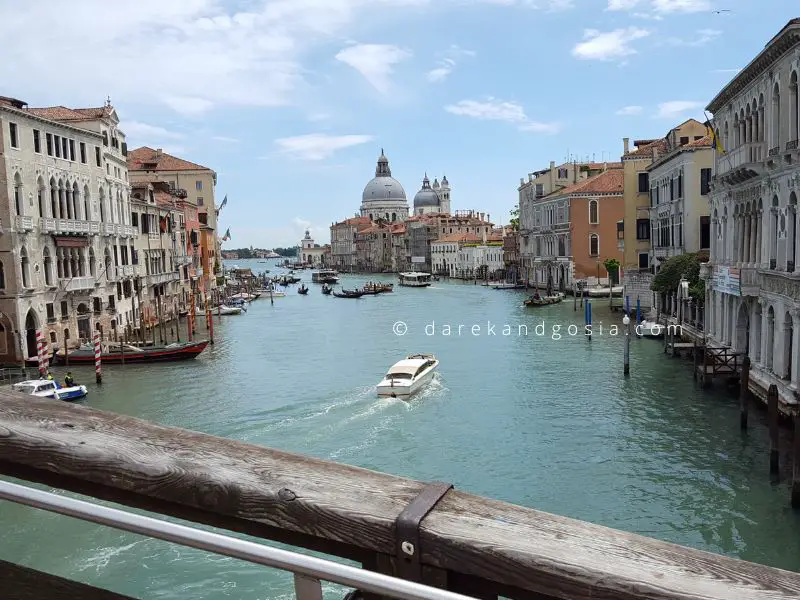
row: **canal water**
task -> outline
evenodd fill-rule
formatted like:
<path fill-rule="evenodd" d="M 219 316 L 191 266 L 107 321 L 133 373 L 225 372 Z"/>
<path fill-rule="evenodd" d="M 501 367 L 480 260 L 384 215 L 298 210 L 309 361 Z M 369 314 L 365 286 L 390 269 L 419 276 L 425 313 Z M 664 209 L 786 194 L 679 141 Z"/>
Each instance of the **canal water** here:
<path fill-rule="evenodd" d="M 549 307 L 525 308 L 522 293 L 457 282 L 437 282 L 427 289 L 398 288 L 392 293 L 354 300 L 323 296 L 304 271 L 310 295 L 301 297 L 291 285 L 285 298 L 257 300 L 244 315 L 215 319 L 216 343 L 194 361 L 174 365 L 106 367 L 103 386 L 95 386 L 91 369 L 73 368 L 76 379 L 90 388 L 89 406 L 176 426 L 423 480 L 446 480 L 467 491 L 664 540 L 792 570 L 800 570 L 800 518 L 790 510 L 786 483 L 771 484 L 768 474 L 768 436 L 757 414 L 747 435 L 739 433 L 737 400 L 723 391 L 701 391 L 693 384 L 690 362 L 666 358 L 658 341 L 633 339 L 630 378 L 622 377 L 623 335 L 610 329 L 621 320 L 600 298 L 593 304 L 594 338 L 589 342 L 582 333 L 583 310 L 569 301 Z M 6 503 L 0 509 L 1 558 L 140 598 L 211 600 L 226 598 L 259 599 L 292 597 L 291 577 L 268 569 Z M 442 363 L 433 384 L 410 402 L 377 398 L 374 387 L 391 364 L 408 353 L 434 352 Z M 347 274 L 341 281 L 346 289 L 362 284 L 369 278 Z M 273 264 L 238 260 L 237 265 L 280 272 Z M 326 597 L 341 597 L 341 589 L 328 586 Z M 388 275 L 368 279 L 393 281 Z"/>

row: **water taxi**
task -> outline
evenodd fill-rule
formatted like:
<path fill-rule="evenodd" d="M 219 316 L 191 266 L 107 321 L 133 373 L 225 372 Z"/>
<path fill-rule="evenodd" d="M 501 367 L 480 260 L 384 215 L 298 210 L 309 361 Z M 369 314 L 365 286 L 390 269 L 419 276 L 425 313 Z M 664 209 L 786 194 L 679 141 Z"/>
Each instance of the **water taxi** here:
<path fill-rule="evenodd" d="M 312 283 L 324 283 L 333 284 L 338 282 L 339 278 L 336 271 L 332 270 L 319 270 L 312 273 Z"/>
<path fill-rule="evenodd" d="M 14 391 L 38 397 L 51 398 L 67 401 L 77 400 L 86 397 L 88 392 L 86 386 L 82 385 L 76 385 L 68 387 L 59 387 L 54 380 L 39 379 L 37 380 L 28 380 L 17 383 L 12 386 L 13 391 Z"/>
<path fill-rule="evenodd" d="M 408 397 L 430 382 L 439 364 L 438 358 L 431 354 L 417 354 L 409 356 L 393 365 L 384 378 L 377 386 L 377 396 L 400 397 Z"/>
<path fill-rule="evenodd" d="M 431 285 L 431 274 L 422 272 L 406 272 L 398 274 L 399 282 L 399 286 L 414 287 L 427 287 Z"/>

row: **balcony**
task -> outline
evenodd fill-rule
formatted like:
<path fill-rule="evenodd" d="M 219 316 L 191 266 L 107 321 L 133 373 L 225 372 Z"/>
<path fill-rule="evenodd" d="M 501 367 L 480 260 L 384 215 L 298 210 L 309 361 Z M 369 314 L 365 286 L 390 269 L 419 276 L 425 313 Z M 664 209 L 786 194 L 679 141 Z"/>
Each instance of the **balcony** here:
<path fill-rule="evenodd" d="M 751 267 L 742 267 L 740 270 L 740 287 L 742 296 L 759 296 L 760 278 L 757 268 Z"/>
<path fill-rule="evenodd" d="M 20 232 L 32 231 L 34 227 L 33 217 L 29 216 L 17 215 L 15 218 L 14 227 L 15 231 Z"/>
<path fill-rule="evenodd" d="M 85 276 L 81 277 L 74 277 L 66 281 L 63 286 L 65 291 L 85 291 L 94 289 L 96 281 L 95 277 L 89 276 Z"/>
<path fill-rule="evenodd" d="M 56 219 L 56 227 L 57 233 L 80 234 L 89 235 L 91 228 L 90 221 L 66 219 Z"/>
<path fill-rule="evenodd" d="M 132 277 L 136 275 L 136 265 L 123 265 L 115 267 L 116 278 L 119 279 Z"/>
<path fill-rule="evenodd" d="M 727 153 L 717 156 L 716 163 L 716 177 L 724 183 L 733 184 L 738 184 L 760 175 L 764 172 L 765 146 L 762 142 L 743 144 Z"/>
<path fill-rule="evenodd" d="M 122 228 L 122 235 L 128 237 L 135 237 L 137 234 L 137 229 L 134 227 L 130 225 L 123 225 Z"/>
<path fill-rule="evenodd" d="M 787 152 L 794 151 L 798 150 L 798 146 L 799 140 L 795 139 L 790 141 L 786 143 L 786 150 Z"/>
<path fill-rule="evenodd" d="M 174 260 L 177 267 L 188 266 L 193 263 L 193 257 L 190 255 L 186 255 L 182 256 L 176 256 Z"/>
<path fill-rule="evenodd" d="M 115 234 L 115 225 L 112 223 L 103 223 L 102 226 L 102 231 L 103 235 L 110 236 L 116 235 Z"/>
<path fill-rule="evenodd" d="M 166 272 L 168 273 L 152 274 L 147 276 L 147 281 L 148 285 L 158 285 L 172 281 L 176 281 L 180 279 L 180 274 L 177 272 Z"/>

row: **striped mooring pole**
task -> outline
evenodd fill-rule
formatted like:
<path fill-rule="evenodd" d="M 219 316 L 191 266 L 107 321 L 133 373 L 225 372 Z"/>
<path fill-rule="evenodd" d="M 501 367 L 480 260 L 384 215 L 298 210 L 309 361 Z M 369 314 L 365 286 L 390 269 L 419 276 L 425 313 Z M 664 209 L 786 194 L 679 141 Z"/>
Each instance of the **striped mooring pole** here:
<path fill-rule="evenodd" d="M 101 335 L 99 331 L 95 330 L 93 335 L 95 364 L 96 383 L 101 384 L 102 382 L 101 348 Z"/>
<path fill-rule="evenodd" d="M 46 376 L 48 366 L 46 348 L 44 337 L 42 331 L 37 329 L 36 331 L 37 349 L 38 368 L 39 368 L 40 377 L 44 379 Z"/>

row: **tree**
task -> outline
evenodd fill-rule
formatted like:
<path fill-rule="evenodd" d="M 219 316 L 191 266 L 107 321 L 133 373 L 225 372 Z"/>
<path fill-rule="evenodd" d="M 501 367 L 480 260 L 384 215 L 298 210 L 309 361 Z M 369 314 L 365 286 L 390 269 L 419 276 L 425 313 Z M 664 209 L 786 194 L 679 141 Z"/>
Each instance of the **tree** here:
<path fill-rule="evenodd" d="M 610 285 L 615 285 L 619 284 L 619 274 L 620 262 L 615 258 L 606 258 L 603 263 L 604 267 L 609 275 Z"/>
<path fill-rule="evenodd" d="M 708 260 L 708 251 L 685 254 L 670 258 L 660 268 L 651 285 L 652 290 L 662 294 L 675 293 L 683 276 L 689 282 L 689 295 L 702 304 L 705 298 L 705 283 L 699 278 L 700 265 Z"/>
<path fill-rule="evenodd" d="M 520 213 L 519 204 L 517 204 L 510 212 L 511 217 L 510 223 L 514 231 L 518 231 L 520 227 L 520 221 L 519 217 Z"/>

